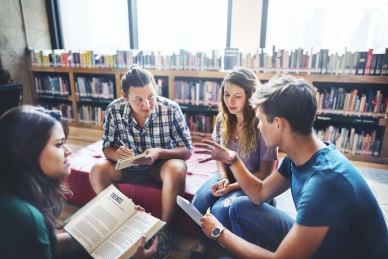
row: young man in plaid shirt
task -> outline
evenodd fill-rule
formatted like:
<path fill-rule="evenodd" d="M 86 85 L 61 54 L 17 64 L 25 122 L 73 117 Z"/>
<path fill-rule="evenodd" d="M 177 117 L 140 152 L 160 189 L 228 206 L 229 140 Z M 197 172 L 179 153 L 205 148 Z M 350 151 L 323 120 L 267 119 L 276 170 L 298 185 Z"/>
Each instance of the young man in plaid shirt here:
<path fill-rule="evenodd" d="M 163 183 L 162 192 L 162 220 L 167 223 L 157 235 L 159 241 L 156 258 L 167 258 L 171 251 L 172 232 L 168 230 L 177 207 L 176 200 L 176 195 L 183 195 L 185 187 L 185 178 L 187 170 L 186 160 L 190 158 L 192 150 L 192 143 L 189 129 L 178 104 L 164 97 L 156 96 L 155 88 L 156 84 L 154 78 L 150 72 L 135 65 L 121 78 L 122 97 L 109 104 L 105 112 L 103 143 L 103 151 L 107 159 L 95 164 L 90 173 L 90 181 L 94 190 L 98 194 L 111 184 L 124 183 L 135 183 L 147 180 L 154 179 Z M 115 164 L 119 159 L 139 154 L 147 152 L 146 157 L 135 160 L 135 165 L 121 170 L 115 170 Z"/>

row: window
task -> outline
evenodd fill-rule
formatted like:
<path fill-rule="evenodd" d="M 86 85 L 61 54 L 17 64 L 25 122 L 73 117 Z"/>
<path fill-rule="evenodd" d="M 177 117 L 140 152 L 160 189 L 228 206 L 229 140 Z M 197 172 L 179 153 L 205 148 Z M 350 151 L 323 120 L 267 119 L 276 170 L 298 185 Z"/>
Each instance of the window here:
<path fill-rule="evenodd" d="M 202 51 L 209 52 L 213 50 L 223 50 L 226 46 L 227 18 L 227 14 L 228 0 L 197 0 L 193 1 L 183 0 L 142 0 L 137 2 L 138 28 L 139 49 L 144 50 L 160 50 L 174 52 L 184 49 L 191 51 Z"/>
<path fill-rule="evenodd" d="M 68 50 L 77 50 L 81 49 L 107 51 L 115 52 L 117 50 L 126 50 L 130 49 L 129 38 L 128 11 L 127 0 L 116 0 L 112 1 L 98 0 L 60 0 L 60 9 L 64 42 L 64 47 Z"/>
<path fill-rule="evenodd" d="M 313 47 L 313 53 L 320 49 L 329 49 L 331 54 L 337 53 L 343 54 L 346 46 L 348 51 L 366 51 L 370 48 L 374 48 L 373 53 L 384 53 L 385 49 L 388 45 L 388 0 L 344 0 L 340 1 L 336 0 L 301 0 L 297 1 L 281 0 L 269 0 L 267 38 L 266 47 L 268 51 L 275 45 L 276 49 L 281 49 L 285 48 L 289 50 L 296 49 L 300 47 L 310 52 L 310 48 Z"/>

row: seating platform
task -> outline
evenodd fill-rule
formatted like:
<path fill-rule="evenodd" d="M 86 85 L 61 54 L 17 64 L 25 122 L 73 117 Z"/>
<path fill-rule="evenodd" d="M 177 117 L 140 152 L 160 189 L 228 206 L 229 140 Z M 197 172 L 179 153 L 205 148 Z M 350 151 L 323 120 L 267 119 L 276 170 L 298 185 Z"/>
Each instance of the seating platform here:
<path fill-rule="evenodd" d="M 102 141 L 99 141 L 73 152 L 68 158 L 71 168 L 71 174 L 66 181 L 69 187 L 73 191 L 73 196 L 66 196 L 68 202 L 83 206 L 96 196 L 91 186 L 89 179 L 89 173 L 93 165 L 98 161 L 105 158 L 102 151 Z M 162 195 L 161 190 L 162 185 L 158 182 L 152 180 L 134 184 L 119 184 L 119 188 L 125 195 L 133 200 L 135 204 L 141 205 L 147 211 L 156 217 L 161 218 L 162 209 L 161 198 Z M 199 163 L 205 156 L 201 154 L 193 153 L 190 159 L 186 161 L 188 168 L 186 178 L 186 186 L 184 196 L 187 200 L 191 200 L 195 193 L 210 176 L 213 172 L 217 170 L 215 161 L 210 161 L 203 163 Z M 192 235 L 196 235 L 195 229 L 190 218 L 183 210 L 179 209 L 172 228 Z"/>

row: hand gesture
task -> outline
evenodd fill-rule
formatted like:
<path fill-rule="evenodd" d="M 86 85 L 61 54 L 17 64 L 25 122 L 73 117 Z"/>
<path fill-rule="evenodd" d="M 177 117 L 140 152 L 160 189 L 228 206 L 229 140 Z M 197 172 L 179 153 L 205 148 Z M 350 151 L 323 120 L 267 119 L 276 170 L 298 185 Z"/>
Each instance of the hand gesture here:
<path fill-rule="evenodd" d="M 211 238 L 211 234 L 213 229 L 217 227 L 221 227 L 222 225 L 217 219 L 216 217 L 209 213 L 208 213 L 204 215 L 201 220 L 201 225 L 203 233 L 208 237 Z"/>
<path fill-rule="evenodd" d="M 218 144 L 213 141 L 207 140 L 202 140 L 203 143 L 198 143 L 193 145 L 196 147 L 204 149 L 205 150 L 195 151 L 195 153 L 211 155 L 207 158 L 199 162 L 201 163 L 208 162 L 206 161 L 214 160 L 222 162 L 227 163 L 232 160 L 235 155 L 234 152 Z"/>
<path fill-rule="evenodd" d="M 158 239 L 157 235 L 155 235 L 151 246 L 147 249 L 145 249 L 146 235 L 145 233 L 142 233 L 141 236 L 138 246 L 132 258 L 135 259 L 149 259 L 153 258 L 157 250 L 158 240 Z"/>
<path fill-rule="evenodd" d="M 132 149 L 127 149 L 126 147 L 122 146 L 120 146 L 117 150 L 117 152 L 116 150 L 119 159 L 126 158 L 134 156 L 134 150 Z"/>
<path fill-rule="evenodd" d="M 143 164 L 150 165 L 152 164 L 158 159 L 160 150 L 162 149 L 158 148 L 151 148 L 144 151 L 148 154 L 144 157 L 140 158 L 133 161 L 133 164 Z"/>
<path fill-rule="evenodd" d="M 213 196 L 217 197 L 221 197 L 232 191 L 233 191 L 232 185 L 231 187 L 229 184 L 229 180 L 227 179 L 222 179 L 222 180 L 212 185 L 212 189 L 209 191 L 211 192 Z"/>

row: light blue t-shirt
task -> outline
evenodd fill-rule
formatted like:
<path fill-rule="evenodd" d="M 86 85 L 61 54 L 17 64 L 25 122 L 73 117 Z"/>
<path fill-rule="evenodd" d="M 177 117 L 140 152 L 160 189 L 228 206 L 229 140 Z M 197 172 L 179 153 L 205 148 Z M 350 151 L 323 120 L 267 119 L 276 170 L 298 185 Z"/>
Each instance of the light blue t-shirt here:
<path fill-rule="evenodd" d="M 290 180 L 291 189 L 297 213 L 296 223 L 303 226 L 329 226 L 328 232 L 313 258 L 388 258 L 388 247 L 387 228 L 380 208 L 372 192 L 362 176 L 343 154 L 338 151 L 334 145 L 326 143 L 327 147 L 320 150 L 313 155 L 308 162 L 301 166 L 295 166 L 292 160 L 287 155 L 278 170 L 282 175 Z"/>

